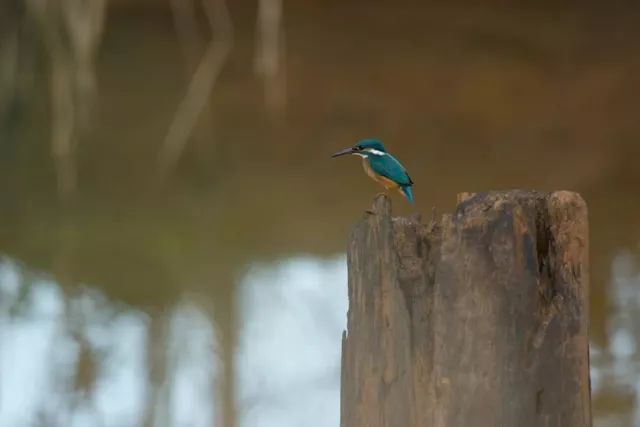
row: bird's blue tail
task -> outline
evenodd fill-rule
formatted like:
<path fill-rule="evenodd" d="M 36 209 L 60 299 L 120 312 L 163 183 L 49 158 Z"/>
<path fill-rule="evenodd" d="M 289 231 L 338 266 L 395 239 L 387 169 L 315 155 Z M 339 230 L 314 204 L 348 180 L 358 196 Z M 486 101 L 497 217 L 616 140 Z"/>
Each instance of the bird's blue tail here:
<path fill-rule="evenodd" d="M 409 186 L 405 186 L 400 189 L 410 203 L 414 203 L 414 199 L 411 187 Z"/>

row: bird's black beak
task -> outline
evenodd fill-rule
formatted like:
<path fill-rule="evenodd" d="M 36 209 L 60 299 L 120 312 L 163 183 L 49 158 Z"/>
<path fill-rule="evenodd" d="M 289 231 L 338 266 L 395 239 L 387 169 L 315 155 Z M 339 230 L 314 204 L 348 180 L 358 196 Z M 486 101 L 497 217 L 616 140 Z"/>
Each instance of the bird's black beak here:
<path fill-rule="evenodd" d="M 356 150 L 352 147 L 350 147 L 339 151 L 335 153 L 331 156 L 333 158 L 345 155 L 354 153 Z"/>

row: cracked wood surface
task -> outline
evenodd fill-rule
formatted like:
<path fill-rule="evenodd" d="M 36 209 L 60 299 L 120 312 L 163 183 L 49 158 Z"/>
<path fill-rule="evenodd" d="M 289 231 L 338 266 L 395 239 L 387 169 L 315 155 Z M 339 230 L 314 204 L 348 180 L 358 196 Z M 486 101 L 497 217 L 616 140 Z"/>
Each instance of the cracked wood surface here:
<path fill-rule="evenodd" d="M 371 214 L 366 214 L 348 237 L 349 305 L 347 330 L 343 336 L 341 394 L 341 427 L 408 427 L 417 426 L 456 427 L 539 426 L 586 427 L 591 426 L 588 345 L 588 230 L 586 205 L 578 194 L 567 192 L 541 193 L 518 191 L 460 194 L 455 212 L 423 225 L 418 218 L 392 218 L 390 200 L 383 195 L 375 199 Z"/>

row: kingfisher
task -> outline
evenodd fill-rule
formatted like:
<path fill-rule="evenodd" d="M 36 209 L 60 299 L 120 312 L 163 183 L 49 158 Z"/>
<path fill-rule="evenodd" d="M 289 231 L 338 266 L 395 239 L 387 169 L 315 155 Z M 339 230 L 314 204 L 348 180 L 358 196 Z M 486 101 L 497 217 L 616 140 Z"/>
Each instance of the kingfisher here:
<path fill-rule="evenodd" d="M 413 193 L 411 187 L 413 183 L 406 170 L 398 160 L 386 151 L 385 147 L 380 141 L 373 139 L 365 139 L 360 141 L 353 146 L 337 152 L 332 155 L 333 158 L 350 154 L 362 157 L 362 161 L 364 169 L 368 176 L 380 184 L 387 190 L 398 190 L 410 203 L 414 203 Z"/>

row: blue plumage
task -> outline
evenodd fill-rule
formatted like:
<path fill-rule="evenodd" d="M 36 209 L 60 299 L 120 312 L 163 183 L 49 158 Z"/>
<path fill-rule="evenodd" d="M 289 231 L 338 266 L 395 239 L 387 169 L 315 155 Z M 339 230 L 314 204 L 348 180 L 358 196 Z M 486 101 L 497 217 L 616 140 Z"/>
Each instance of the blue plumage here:
<path fill-rule="evenodd" d="M 370 177 L 378 182 L 387 189 L 397 189 L 406 197 L 409 202 L 413 203 L 414 199 L 411 187 L 413 183 L 406 170 L 398 160 L 387 152 L 383 144 L 376 140 L 369 139 L 362 140 L 352 147 L 340 151 L 331 156 L 334 157 L 349 154 L 357 155 L 363 158 L 363 165 L 366 172 Z"/>
<path fill-rule="evenodd" d="M 414 199 L 412 191 L 411 186 L 405 186 L 400 188 L 402 192 L 410 203 L 414 203 Z"/>
<path fill-rule="evenodd" d="M 381 175 L 391 180 L 400 185 L 406 186 L 412 184 L 412 182 L 404 167 L 400 163 L 399 161 L 389 154 L 387 153 L 381 155 L 370 155 L 366 157 L 371 167 L 376 174 Z"/>

